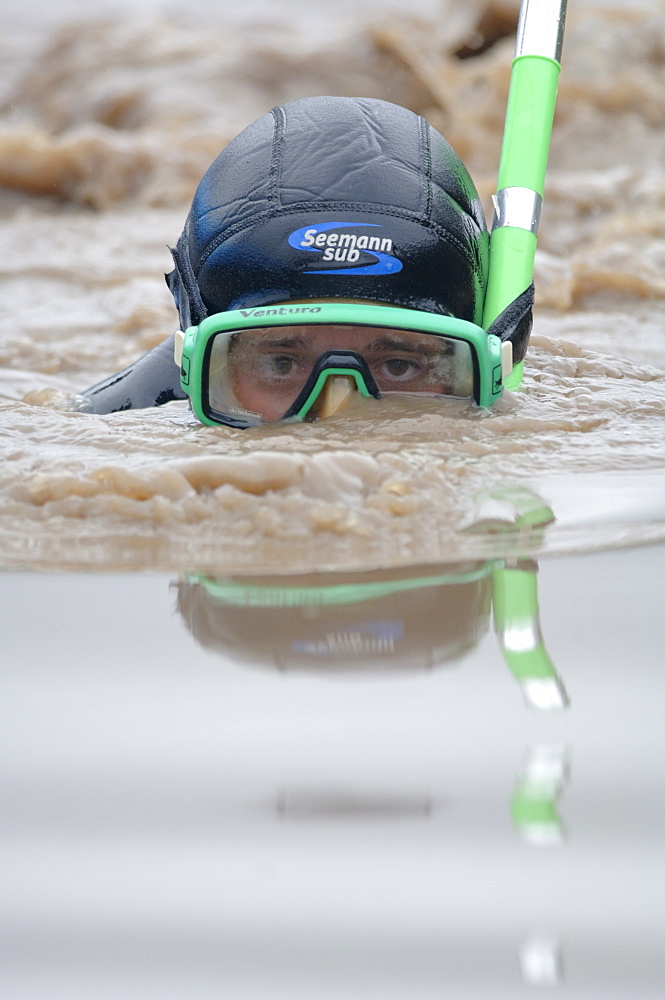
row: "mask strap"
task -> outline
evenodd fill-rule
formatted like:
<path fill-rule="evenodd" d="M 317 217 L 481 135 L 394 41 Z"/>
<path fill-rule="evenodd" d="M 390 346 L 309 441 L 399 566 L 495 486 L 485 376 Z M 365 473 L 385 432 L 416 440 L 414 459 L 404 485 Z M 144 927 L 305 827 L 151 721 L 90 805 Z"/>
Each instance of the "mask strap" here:
<path fill-rule="evenodd" d="M 192 267 L 184 235 L 179 238 L 176 248 L 169 248 L 176 269 L 165 276 L 166 282 L 173 296 L 179 313 L 182 329 L 197 325 L 208 315 L 208 311 L 201 297 L 199 288 Z"/>
<path fill-rule="evenodd" d="M 532 311 L 534 302 L 534 285 L 533 283 L 508 305 L 492 323 L 487 330 L 488 334 L 494 334 L 503 342 L 509 341 L 513 347 L 513 366 L 523 361 L 526 354 L 533 321 Z"/>

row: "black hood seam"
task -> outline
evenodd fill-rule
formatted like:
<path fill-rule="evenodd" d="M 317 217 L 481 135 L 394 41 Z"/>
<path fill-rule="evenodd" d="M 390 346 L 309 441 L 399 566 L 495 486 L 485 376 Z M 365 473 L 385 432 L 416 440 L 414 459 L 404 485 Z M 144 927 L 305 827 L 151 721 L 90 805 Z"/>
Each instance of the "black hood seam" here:
<path fill-rule="evenodd" d="M 420 153 L 422 168 L 425 178 L 425 216 L 428 222 L 431 223 L 432 206 L 433 202 L 432 185 L 432 160 L 429 123 L 420 115 L 418 119 L 420 134 Z"/>
<path fill-rule="evenodd" d="M 269 185 L 268 198 L 276 207 L 280 207 L 280 186 L 283 158 L 283 154 L 286 126 L 286 118 L 284 108 L 279 106 L 273 108 L 271 112 L 274 124 L 271 160 L 269 171 Z"/>

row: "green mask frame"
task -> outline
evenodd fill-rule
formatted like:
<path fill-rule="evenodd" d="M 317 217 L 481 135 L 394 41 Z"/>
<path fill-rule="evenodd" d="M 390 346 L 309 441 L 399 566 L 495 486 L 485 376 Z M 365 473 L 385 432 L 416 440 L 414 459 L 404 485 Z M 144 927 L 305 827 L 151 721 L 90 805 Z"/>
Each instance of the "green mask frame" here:
<path fill-rule="evenodd" d="M 263 421 L 259 416 L 239 407 L 233 412 L 219 413 L 210 405 L 208 389 L 211 351 L 214 340 L 219 334 L 232 334 L 259 328 L 308 327 L 323 325 L 348 326 L 412 332 L 468 345 L 473 367 L 473 397 L 480 407 L 490 407 L 502 394 L 504 377 L 512 371 L 512 347 L 469 321 L 433 313 L 381 305 L 320 302 L 314 301 L 298 304 L 283 304 L 223 312 L 206 318 L 198 325 L 176 334 L 174 357 L 180 368 L 182 389 L 189 395 L 193 411 L 202 423 L 213 426 L 222 423 L 237 427 L 255 426 Z M 360 371 L 335 365 L 323 369 L 295 412 L 288 418 L 297 421 L 304 419 L 321 391 L 328 374 L 344 374 L 353 378 L 359 391 L 364 395 L 372 394 Z"/>

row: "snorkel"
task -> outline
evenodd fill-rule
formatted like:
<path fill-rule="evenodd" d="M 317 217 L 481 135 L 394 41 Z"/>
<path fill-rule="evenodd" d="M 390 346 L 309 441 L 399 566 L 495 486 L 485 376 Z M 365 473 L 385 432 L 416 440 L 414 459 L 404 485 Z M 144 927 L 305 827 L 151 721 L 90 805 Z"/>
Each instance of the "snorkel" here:
<path fill-rule="evenodd" d="M 488 330 L 497 319 L 532 283 L 537 239 L 555 107 L 565 24 L 567 0 L 522 0 L 505 122 L 496 194 L 494 198 L 495 213 L 491 231 L 489 274 L 482 325 Z M 522 382 L 523 361 L 518 361 L 504 384 L 512 390 Z"/>

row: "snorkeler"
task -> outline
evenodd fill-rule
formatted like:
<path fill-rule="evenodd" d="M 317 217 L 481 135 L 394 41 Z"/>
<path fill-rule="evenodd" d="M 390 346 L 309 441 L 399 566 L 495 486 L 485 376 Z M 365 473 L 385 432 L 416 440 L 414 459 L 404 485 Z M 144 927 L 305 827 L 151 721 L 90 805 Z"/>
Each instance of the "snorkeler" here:
<path fill-rule="evenodd" d="M 447 142 L 424 119 L 399 106 L 370 98 L 312 97 L 277 107 L 247 127 L 217 157 L 200 182 L 182 235 L 172 252 L 175 268 L 166 278 L 180 317 L 181 330 L 129 367 L 73 398 L 74 408 L 96 413 L 155 406 L 187 397 L 200 422 L 244 428 L 278 420 L 319 419 L 340 411 L 353 393 L 376 398 L 393 393 L 441 398 L 467 398 L 486 408 L 501 397 L 504 386 L 518 387 L 532 325 L 533 268 L 565 26 L 566 0 L 521 1 L 490 239 L 477 193 L 465 166 Z"/>
<path fill-rule="evenodd" d="M 531 328 L 533 286 L 526 287 L 486 330 L 481 326 L 488 279 L 489 236 L 477 192 L 463 163 L 443 137 L 422 118 L 401 107 L 371 98 L 318 97 L 295 101 L 276 108 L 250 125 L 219 154 L 200 182 L 183 232 L 172 252 L 175 267 L 166 279 L 178 309 L 181 330 L 123 371 L 85 391 L 73 401 L 78 409 L 99 413 L 154 406 L 189 397 L 195 414 L 204 423 L 248 427 L 275 420 L 320 418 L 338 411 L 353 392 L 376 398 L 391 393 L 474 399 L 480 406 L 490 406 L 502 393 L 504 377 L 524 358 Z"/>

